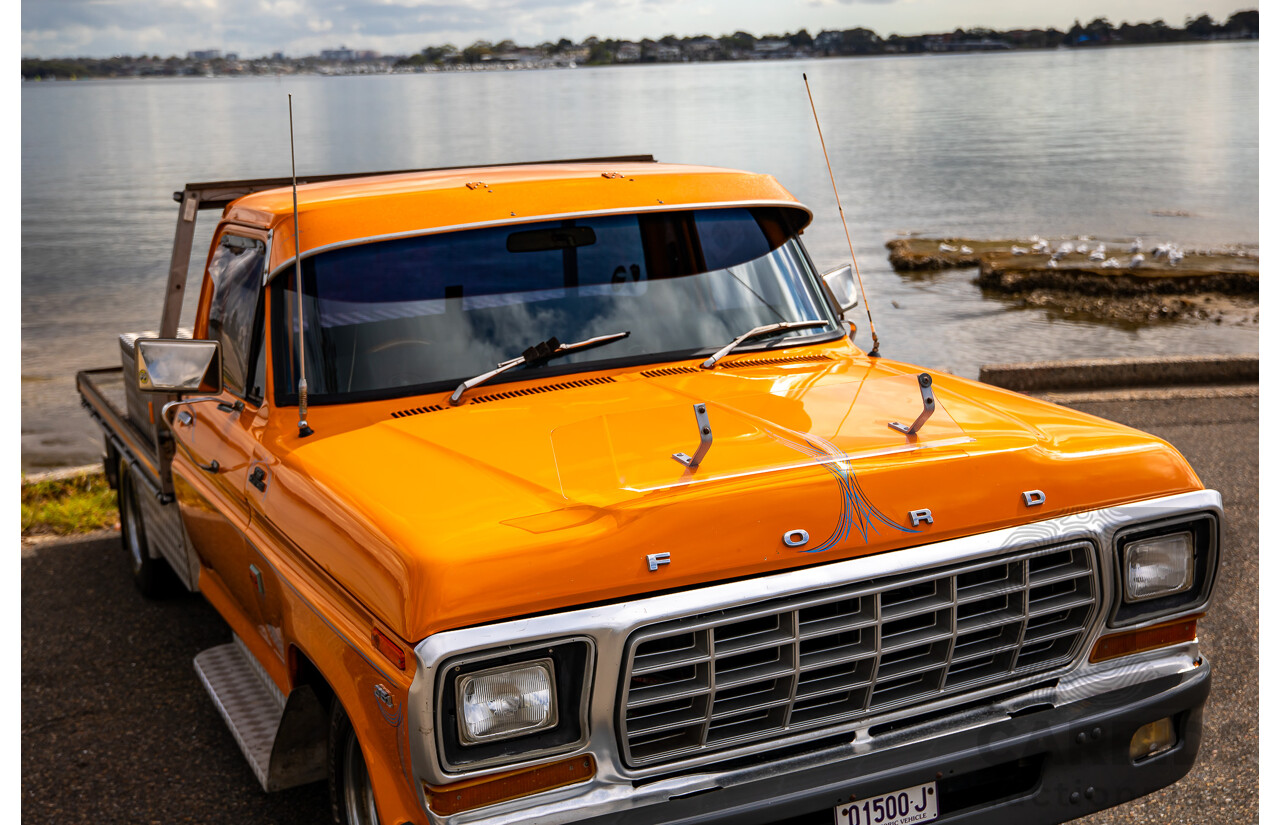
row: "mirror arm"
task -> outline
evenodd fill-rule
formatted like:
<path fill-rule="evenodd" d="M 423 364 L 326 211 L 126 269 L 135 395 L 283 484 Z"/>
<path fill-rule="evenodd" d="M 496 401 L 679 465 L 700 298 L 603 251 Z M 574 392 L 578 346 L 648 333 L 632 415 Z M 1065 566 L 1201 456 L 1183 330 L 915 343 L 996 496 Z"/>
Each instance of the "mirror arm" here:
<path fill-rule="evenodd" d="M 173 423 L 169 416 L 170 410 L 180 405 L 202 402 L 224 402 L 223 398 L 219 396 L 200 396 L 189 398 L 180 398 L 166 403 L 161 410 L 161 417 L 165 422 L 169 429 L 173 430 Z"/>

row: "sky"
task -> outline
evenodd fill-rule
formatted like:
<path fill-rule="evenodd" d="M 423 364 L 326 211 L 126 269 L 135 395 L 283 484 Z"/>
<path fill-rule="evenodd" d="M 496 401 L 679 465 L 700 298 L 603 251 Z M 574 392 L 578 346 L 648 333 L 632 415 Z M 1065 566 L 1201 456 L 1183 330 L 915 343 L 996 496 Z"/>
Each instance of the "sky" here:
<path fill-rule="evenodd" d="M 1187 17 L 1208 13 L 1219 23 L 1239 9 L 1259 7 L 1256 0 L 1072 0 L 1043 3 L 1018 0 L 658 0 L 23 0 L 21 7 L 21 54 L 25 57 L 102 57 L 145 54 L 186 56 L 187 51 L 217 49 L 249 58 L 280 52 L 298 57 L 341 46 L 390 54 L 412 54 L 429 45 L 451 43 L 461 48 L 481 39 L 531 45 L 566 37 L 577 43 L 590 36 L 637 40 L 647 37 L 731 34 L 740 30 L 759 35 L 867 27 L 882 35 L 940 32 L 963 28 L 1069 28 L 1077 18 L 1082 24 L 1101 16 L 1116 24 L 1162 19 L 1171 26 L 1182 26 Z"/>

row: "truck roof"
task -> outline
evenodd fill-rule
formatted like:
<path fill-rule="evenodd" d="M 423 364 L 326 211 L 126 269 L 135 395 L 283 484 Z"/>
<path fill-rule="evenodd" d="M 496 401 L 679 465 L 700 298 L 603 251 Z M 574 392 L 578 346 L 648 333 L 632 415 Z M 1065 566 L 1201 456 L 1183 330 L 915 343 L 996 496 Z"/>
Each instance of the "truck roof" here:
<path fill-rule="evenodd" d="M 734 206 L 784 206 L 801 212 L 801 226 L 808 224 L 813 214 L 770 176 L 714 167 L 644 162 L 578 162 L 465 168 L 391 174 L 298 184 L 300 243 L 304 255 L 331 248 L 393 237 L 441 232 L 489 225 L 524 223 L 558 217 Z M 293 201 L 290 187 L 254 192 L 231 202 L 224 211 L 224 221 L 270 229 L 274 235 L 269 266 L 272 272 L 293 258 Z"/>

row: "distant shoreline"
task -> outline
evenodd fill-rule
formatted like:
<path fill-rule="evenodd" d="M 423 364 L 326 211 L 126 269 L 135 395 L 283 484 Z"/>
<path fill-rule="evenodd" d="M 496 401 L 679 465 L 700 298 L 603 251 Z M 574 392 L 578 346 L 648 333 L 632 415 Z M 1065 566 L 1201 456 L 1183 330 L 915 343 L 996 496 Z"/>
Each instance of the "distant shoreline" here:
<path fill-rule="evenodd" d="M 240 72 L 232 73 L 153 75 L 90 75 L 66 78 L 21 78 L 25 84 L 97 81 L 238 79 L 285 77 L 336 77 L 525 71 L 571 70 L 589 68 L 614 68 L 628 66 L 686 65 L 715 63 L 770 62 L 841 59 L 902 58 L 991 54 L 991 51 L 955 51 L 932 53 L 886 53 L 855 55 L 809 55 L 790 58 L 744 58 L 732 60 L 674 61 L 627 64 L 519 65 L 488 63 L 452 66 L 354 71 L 311 69 L 274 72 Z M 1227 41 L 1176 41 L 1160 43 L 1114 43 L 1095 46 L 1089 50 L 1105 50 L 1140 47 L 1156 47 L 1215 44 L 1241 42 L 1259 42 L 1253 38 Z M 1072 47 L 1059 46 L 1055 47 L 1030 47 L 1002 50 L 998 53 L 1072 51 Z"/>
<path fill-rule="evenodd" d="M 1081 26 L 1079 20 L 1065 33 L 1054 28 L 999 31 L 981 28 L 933 34 L 882 37 L 870 29 L 825 30 L 813 37 L 804 28 L 795 33 L 759 38 L 741 31 L 715 38 L 706 35 L 678 38 L 674 35 L 637 41 L 590 37 L 578 44 L 564 38 L 534 46 L 519 46 L 509 39 L 496 44 L 481 40 L 461 49 L 451 45 L 429 46 L 412 55 L 387 55 L 344 47 L 293 59 L 281 53 L 249 59 L 217 50 L 187 52 L 187 57 L 147 55 L 100 58 L 22 58 L 22 78 L 31 82 L 162 77 L 318 76 L 378 74 L 407 74 L 446 71 L 488 71 L 531 70 L 612 65 L 641 65 L 915 55 L 1101 48 L 1121 46 L 1250 41 L 1259 40 L 1258 10 L 1238 11 L 1220 25 L 1206 14 L 1177 29 L 1159 21 L 1113 26 L 1103 17 Z"/>

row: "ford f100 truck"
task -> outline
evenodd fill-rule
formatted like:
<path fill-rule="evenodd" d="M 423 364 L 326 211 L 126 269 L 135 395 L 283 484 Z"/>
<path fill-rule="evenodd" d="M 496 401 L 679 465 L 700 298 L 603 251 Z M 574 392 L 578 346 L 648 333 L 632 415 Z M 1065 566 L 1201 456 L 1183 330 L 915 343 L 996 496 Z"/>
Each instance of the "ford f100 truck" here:
<path fill-rule="evenodd" d="M 155 597 L 178 583 L 203 595 L 229 624 L 228 643 L 197 654 L 194 666 L 266 792 L 326 779 L 337 823 L 757 823 L 805 814 L 847 825 L 1061 822 L 1165 787 L 1189 771 L 1198 749 L 1211 670 L 1196 641 L 1218 563 L 1221 501 L 1165 441 L 1086 414 L 867 353 L 854 344 L 856 292 L 847 267 L 821 275 L 800 240 L 813 215 L 769 175 L 658 163 L 646 156 L 347 176 L 190 184 L 181 193 L 175 246 L 159 332 L 120 336 L 122 366 L 79 373 L 78 390 L 105 434 L 105 469 L 118 494 L 123 543 L 140 590 Z M 191 330 L 178 329 L 196 215 L 220 209 Z"/>

